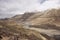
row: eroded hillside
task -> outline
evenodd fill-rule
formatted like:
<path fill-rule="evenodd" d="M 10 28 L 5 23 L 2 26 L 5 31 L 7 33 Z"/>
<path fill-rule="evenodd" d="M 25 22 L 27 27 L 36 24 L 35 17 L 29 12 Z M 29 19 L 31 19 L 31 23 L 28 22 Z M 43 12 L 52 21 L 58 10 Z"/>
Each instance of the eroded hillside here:
<path fill-rule="evenodd" d="M 2 40 L 6 39 L 4 40 L 54 40 L 55 38 L 54 39 L 55 36 L 53 35 L 60 35 L 60 17 L 59 19 L 60 15 L 60 9 L 50 9 L 52 10 L 48 10 L 41 12 L 27 12 L 21 15 L 17 15 L 11 18 L 6 18 L 8 19 L 4 18 L 6 19 L 1 19 L 0 22 L 0 35 L 1 33 L 0 37 L 2 38 Z M 59 39 L 59 38 L 58 37 L 58 39 Z"/>

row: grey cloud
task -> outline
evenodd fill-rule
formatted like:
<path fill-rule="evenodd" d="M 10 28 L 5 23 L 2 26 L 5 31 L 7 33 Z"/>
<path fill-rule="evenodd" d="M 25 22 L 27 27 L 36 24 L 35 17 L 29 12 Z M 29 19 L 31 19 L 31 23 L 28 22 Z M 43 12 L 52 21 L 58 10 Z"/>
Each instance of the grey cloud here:
<path fill-rule="evenodd" d="M 0 16 L 0 18 L 3 17 L 1 18 L 6 17 L 10 17 L 8 15 L 12 16 L 13 15 L 18 14 L 22 12 L 28 11 L 32 11 L 37 9 L 38 10 L 39 9 L 39 5 L 40 5 L 38 2 L 38 0 L 0 0 L 0 14 L 3 14 L 1 15 Z"/>
<path fill-rule="evenodd" d="M 40 4 L 44 3 L 44 2 L 48 0 L 39 0 Z"/>
<path fill-rule="evenodd" d="M 53 4 L 50 5 L 50 4 L 49 1 L 51 0 L 4 0 L 0 0 L 0 15 L 1 13 L 0 18 L 11 17 L 13 15 L 14 15 L 18 14 L 22 12 L 29 11 L 42 10 L 42 9 L 45 10 L 43 9 L 49 7 L 49 4 L 51 7 L 51 5 L 55 5 Z M 59 1 L 60 4 L 60 1 L 58 0 L 56 1 Z M 48 4 L 48 5 L 47 6 L 47 4 Z"/>

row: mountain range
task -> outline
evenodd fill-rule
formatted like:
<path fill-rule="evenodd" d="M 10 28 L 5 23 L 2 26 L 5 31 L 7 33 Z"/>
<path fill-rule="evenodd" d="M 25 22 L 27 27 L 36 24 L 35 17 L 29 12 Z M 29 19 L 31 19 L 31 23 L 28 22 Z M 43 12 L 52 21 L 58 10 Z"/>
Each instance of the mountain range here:
<path fill-rule="evenodd" d="M 58 30 L 60 32 L 59 30 L 60 30 L 60 9 L 49 9 L 49 10 L 46 10 L 41 12 L 41 11 L 37 11 L 37 12 L 26 12 L 24 14 L 21 14 L 21 15 L 16 15 L 10 18 L 0 19 L 0 29 L 2 26 L 3 28 L 9 28 L 9 29 L 14 31 L 14 30 L 18 30 L 18 31 L 24 32 L 23 30 L 26 30 L 25 27 L 29 26 L 29 27 L 33 27 L 33 28 L 50 29 L 51 30 L 51 29 Z M 36 36 L 37 34 L 32 33 Z M 33 31 L 29 29 L 30 31 Z M 18 28 L 18 29 L 15 29 Z M 22 29 L 22 31 L 21 30 Z M 23 29 L 22 28 L 23 28 Z M 19 29 L 19 30 L 18 29 Z M 26 32 L 26 31 L 25 31 Z M 26 34 L 26 33 L 25 33 Z M 50 34 L 50 33 L 49 33 Z M 37 37 L 38 37 L 38 36 Z"/>

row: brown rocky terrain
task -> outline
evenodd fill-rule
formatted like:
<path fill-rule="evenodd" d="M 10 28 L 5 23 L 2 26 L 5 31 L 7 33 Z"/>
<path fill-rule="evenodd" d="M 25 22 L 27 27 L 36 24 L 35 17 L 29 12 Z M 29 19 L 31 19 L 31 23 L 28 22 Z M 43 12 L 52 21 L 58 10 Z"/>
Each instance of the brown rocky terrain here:
<path fill-rule="evenodd" d="M 42 12 L 27 12 L 21 15 L 17 15 L 11 18 L 0 19 L 0 34 L 1 40 L 56 40 L 54 39 L 59 40 L 60 40 L 59 38 L 57 39 L 58 38 L 54 36 L 59 35 L 60 35 L 60 9 L 49 9 L 51 10 L 47 10 Z"/>

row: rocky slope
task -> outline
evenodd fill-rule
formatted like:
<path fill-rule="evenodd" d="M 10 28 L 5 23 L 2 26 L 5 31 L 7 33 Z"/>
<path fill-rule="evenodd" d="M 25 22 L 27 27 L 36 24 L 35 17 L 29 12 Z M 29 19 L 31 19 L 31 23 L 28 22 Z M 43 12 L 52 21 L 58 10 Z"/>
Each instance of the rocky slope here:
<path fill-rule="evenodd" d="M 19 40 L 48 40 L 51 39 L 52 40 L 51 37 L 48 36 L 49 36 L 44 34 L 44 32 L 43 33 L 40 33 L 41 31 L 38 31 L 42 29 L 43 31 L 46 29 L 47 31 L 48 29 L 51 30 L 49 33 L 49 34 L 52 34 L 51 31 L 53 32 L 51 29 L 53 29 L 55 31 L 56 30 L 59 32 L 60 29 L 60 18 L 59 18 L 60 17 L 60 9 L 50 9 L 50 10 L 47 10 L 42 12 L 27 12 L 21 15 L 17 15 L 11 18 L 5 18 L 5 19 L 2 19 L 0 20 L 0 27 L 1 29 L 0 29 L 0 33 L 3 37 L 4 38 L 4 34 L 6 36 L 8 35 L 9 37 L 8 38 L 10 38 L 12 36 L 14 37 L 16 36 L 17 39 L 17 36 L 18 36 L 19 38 L 18 38 Z M 34 30 L 31 30 L 32 29 L 32 27 L 35 27 L 33 28 Z M 38 28 L 41 28 L 38 30 Z M 28 27 L 28 29 L 26 29 Z M 56 32 L 54 34 L 56 33 L 57 34 Z M 17 35 L 14 34 L 17 34 Z M 1 39 L 4 40 L 4 39 Z M 29 27 L 31 27 L 29 28 Z M 22 33 L 20 34 L 20 33 Z M 37 28 L 37 29 L 36 28 Z M 36 29 L 36 30 L 35 29 Z M 43 30 L 44 29 L 44 30 Z M 19 36 L 18 35 L 19 35 Z M 21 38 L 20 37 L 21 37 Z M 6 40 L 7 40 L 7 39 Z"/>
<path fill-rule="evenodd" d="M 16 21 L 21 21 L 21 22 L 25 22 L 26 21 L 26 22 L 29 22 L 33 24 L 44 24 L 44 23 L 58 23 L 59 24 L 60 18 L 59 17 L 60 17 L 60 9 L 50 9 L 50 10 L 47 10 L 43 12 L 27 12 L 22 15 L 20 15 L 20 16 L 19 15 L 12 18 L 14 20 L 14 18 L 15 18 Z M 19 16 L 19 17 L 18 17 Z"/>
<path fill-rule="evenodd" d="M 36 31 L 23 28 L 23 26 L 17 25 L 14 21 L 11 25 L 11 22 L 8 21 L 6 24 L 6 20 L 2 21 L 0 21 L 0 40 L 46 40 L 48 39 L 43 36 L 44 35 L 39 34 L 41 33 Z M 46 34 L 46 36 L 47 36 L 47 35 Z M 50 38 L 50 37 L 49 36 L 49 38 Z"/>

